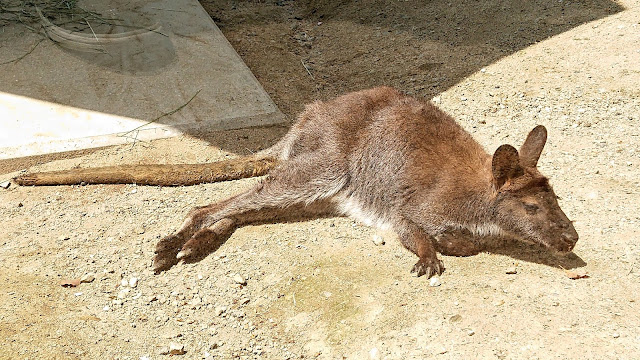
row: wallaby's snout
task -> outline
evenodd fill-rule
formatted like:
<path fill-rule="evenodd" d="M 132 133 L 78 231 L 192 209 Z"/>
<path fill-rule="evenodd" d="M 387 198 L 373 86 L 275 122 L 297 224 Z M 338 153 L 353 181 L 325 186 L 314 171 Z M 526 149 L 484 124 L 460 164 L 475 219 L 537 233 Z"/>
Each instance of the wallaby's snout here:
<path fill-rule="evenodd" d="M 559 206 L 557 208 L 558 211 L 555 217 L 557 220 L 551 224 L 554 233 L 559 233 L 557 246 L 552 246 L 554 250 L 556 250 L 562 253 L 567 253 L 573 250 L 577 242 L 579 237 L 577 232 L 574 227 L 572 221 L 569 220 Z"/>

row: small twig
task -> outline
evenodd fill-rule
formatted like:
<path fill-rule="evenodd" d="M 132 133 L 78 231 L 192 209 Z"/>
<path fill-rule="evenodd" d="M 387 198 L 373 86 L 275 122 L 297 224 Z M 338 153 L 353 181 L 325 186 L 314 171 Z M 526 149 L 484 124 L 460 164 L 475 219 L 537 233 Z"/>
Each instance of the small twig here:
<path fill-rule="evenodd" d="M 125 132 L 118 136 L 122 136 L 125 137 L 129 134 L 133 132 L 138 130 L 143 127 L 153 123 L 157 121 L 166 116 L 172 115 L 173 114 L 181 110 L 185 107 L 198 95 L 201 90 L 198 90 L 186 103 L 175 109 L 169 112 L 163 114 L 150 121 L 135 128 L 126 132 Z"/>
<path fill-rule="evenodd" d="M 306 70 L 313 80 L 315 80 L 315 78 L 312 74 L 309 69 L 305 64 L 301 58 L 301 62 L 303 66 Z"/>
<path fill-rule="evenodd" d="M 178 12 L 187 13 L 187 11 L 174 9 L 170 9 L 162 8 L 152 7 L 151 9 L 167 11 Z"/>
<path fill-rule="evenodd" d="M 99 43 L 100 41 L 98 39 L 96 34 L 90 24 L 88 20 L 86 18 L 85 21 L 91 30 L 92 34 L 93 34 L 96 41 L 97 42 Z"/>
<path fill-rule="evenodd" d="M 33 52 L 36 48 L 44 39 L 40 39 L 28 52 L 13 60 L 8 61 L 1 63 L 0 64 L 0 65 L 4 65 L 10 63 L 16 63 L 18 62 Z"/>

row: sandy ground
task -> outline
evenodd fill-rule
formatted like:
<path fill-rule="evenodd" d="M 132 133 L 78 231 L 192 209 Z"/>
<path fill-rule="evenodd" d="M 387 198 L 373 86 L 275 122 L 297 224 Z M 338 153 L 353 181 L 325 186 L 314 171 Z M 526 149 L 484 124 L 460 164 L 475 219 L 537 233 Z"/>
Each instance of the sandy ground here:
<path fill-rule="evenodd" d="M 346 2 L 339 6 L 331 2 L 209 2 L 206 8 L 282 110 L 292 119 L 304 103 L 383 83 L 432 100 L 457 118 L 490 152 L 504 142 L 518 146 L 535 123 L 549 128 L 549 141 L 538 165 L 550 180 L 581 237 L 573 254 L 560 258 L 537 247 L 509 241 L 490 252 L 467 258 L 441 257 L 447 268 L 437 287 L 408 273 L 416 258 L 385 233 L 386 244 L 378 246 L 371 240 L 376 231 L 344 218 L 245 227 L 237 231 L 217 252 L 197 264 L 180 265 L 160 275 L 153 275 L 151 266 L 155 242 L 177 228 L 190 207 L 217 201 L 249 187 L 256 179 L 178 188 L 141 187 L 132 185 L 23 188 L 13 184 L 0 192 L 0 359 L 164 359 L 163 349 L 174 343 L 184 346 L 184 359 L 425 359 L 629 359 L 640 358 L 640 218 L 638 214 L 640 162 L 640 2 L 561 1 L 528 3 L 489 2 Z M 286 127 L 200 134 L 61 156 L 0 163 L 0 180 L 10 179 L 29 165 L 29 170 L 48 170 L 111 164 L 209 162 L 267 147 L 286 131 Z M 60 286 L 61 280 L 85 277 L 95 279 L 70 288 Z M 569 280 L 564 269 L 588 272 L 589 278 Z"/>

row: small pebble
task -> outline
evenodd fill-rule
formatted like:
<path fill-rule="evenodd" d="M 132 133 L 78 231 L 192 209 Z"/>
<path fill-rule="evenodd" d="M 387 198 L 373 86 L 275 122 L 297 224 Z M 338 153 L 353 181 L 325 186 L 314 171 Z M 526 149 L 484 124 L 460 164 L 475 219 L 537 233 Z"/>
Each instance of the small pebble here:
<path fill-rule="evenodd" d="M 0 187 L 4 189 L 8 189 L 9 188 L 11 183 L 9 181 L 5 181 L 0 183 Z"/>
<path fill-rule="evenodd" d="M 177 343 L 171 343 L 169 347 L 169 354 L 172 355 L 182 355 L 186 353 L 185 348 L 184 350 L 184 345 Z"/>
<path fill-rule="evenodd" d="M 441 285 L 441 283 L 438 277 L 432 277 L 429 282 L 429 286 L 433 287 L 437 287 Z"/>
<path fill-rule="evenodd" d="M 517 274 L 517 270 L 516 267 L 510 267 L 506 269 L 506 274 Z"/>
<path fill-rule="evenodd" d="M 136 287 L 138 282 L 138 278 L 134 277 L 133 277 L 129 280 L 128 284 L 131 288 L 135 288 Z"/>
<path fill-rule="evenodd" d="M 128 285 L 128 281 L 127 280 L 123 278 L 121 281 L 120 286 L 125 287 Z"/>
<path fill-rule="evenodd" d="M 126 288 L 124 289 L 123 289 L 118 293 L 117 298 L 122 299 L 124 299 L 130 291 L 130 289 Z"/>
<path fill-rule="evenodd" d="M 237 274 L 233 276 L 233 278 L 234 282 L 241 285 L 246 285 L 246 281 L 242 275 Z"/>
<path fill-rule="evenodd" d="M 373 243 L 377 246 L 384 245 L 385 243 L 385 242 L 381 235 L 375 234 L 372 238 Z"/>
<path fill-rule="evenodd" d="M 217 308 L 216 306 L 214 312 L 216 316 L 220 316 L 226 312 L 227 310 L 227 308 L 223 306 L 218 306 Z"/>
<path fill-rule="evenodd" d="M 84 275 L 80 278 L 81 283 L 90 283 L 94 281 L 95 279 L 95 274 L 93 273 L 88 273 Z"/>

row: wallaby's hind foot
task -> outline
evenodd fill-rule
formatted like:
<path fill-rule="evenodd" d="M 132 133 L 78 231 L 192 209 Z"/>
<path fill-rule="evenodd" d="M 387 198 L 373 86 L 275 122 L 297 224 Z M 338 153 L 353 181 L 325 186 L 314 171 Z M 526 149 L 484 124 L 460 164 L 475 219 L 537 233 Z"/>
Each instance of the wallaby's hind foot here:
<path fill-rule="evenodd" d="M 219 221 L 212 226 L 198 231 L 189 237 L 187 232 L 180 232 L 166 237 L 159 242 L 156 247 L 154 262 L 154 271 L 157 273 L 167 270 L 181 261 L 188 262 L 197 262 L 216 250 L 225 242 L 232 233 L 235 228 L 234 223 L 232 219 L 225 218 Z"/>
<path fill-rule="evenodd" d="M 169 269 L 178 263 L 177 255 L 185 241 L 183 234 L 177 233 L 172 235 L 167 236 L 158 242 L 156 246 L 155 255 L 153 263 L 153 267 L 156 274 Z"/>
<path fill-rule="evenodd" d="M 224 218 L 217 222 L 212 226 L 198 231 L 187 241 L 176 255 L 177 260 L 183 260 L 188 262 L 200 260 L 216 250 L 225 242 L 235 229 L 235 221 L 230 218 Z"/>

